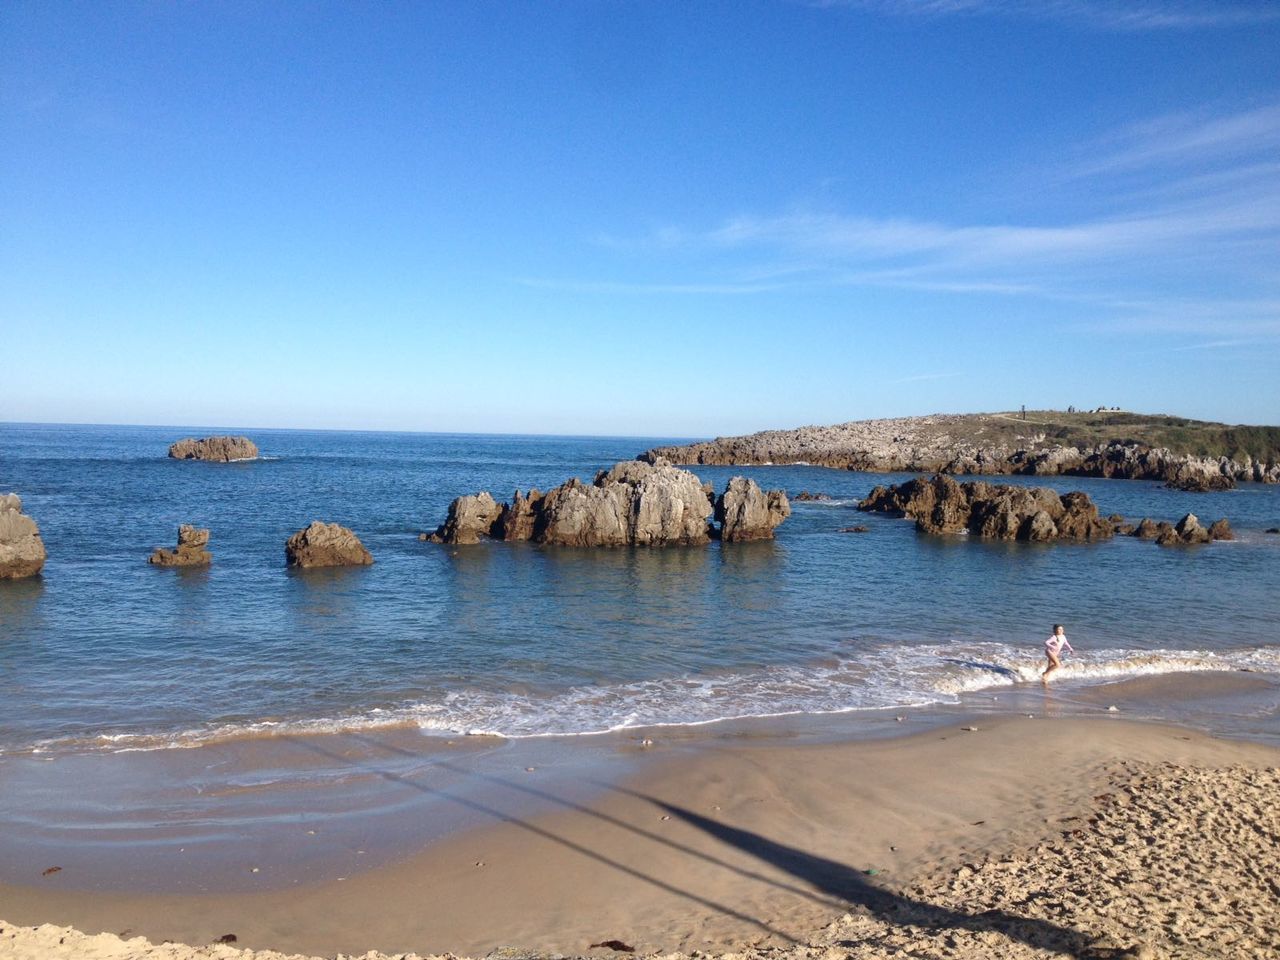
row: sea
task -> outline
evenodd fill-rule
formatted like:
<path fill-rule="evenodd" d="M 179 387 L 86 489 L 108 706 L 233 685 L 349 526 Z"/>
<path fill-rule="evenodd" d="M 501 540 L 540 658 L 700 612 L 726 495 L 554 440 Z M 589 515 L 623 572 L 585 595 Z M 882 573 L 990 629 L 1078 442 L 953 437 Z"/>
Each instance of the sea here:
<path fill-rule="evenodd" d="M 0 424 L 0 492 L 16 490 L 40 529 L 50 555 L 41 577 L 0 584 L 0 756 L 183 748 L 238 738 L 406 727 L 437 736 L 562 737 L 780 715 L 883 714 L 1034 683 L 1052 624 L 1063 623 L 1075 651 L 1056 682 L 1060 689 L 1141 676 L 1223 670 L 1280 675 L 1280 535 L 1280 486 L 1249 485 L 1212 495 L 1177 492 L 1152 482 L 1070 478 L 1007 478 L 1089 493 L 1104 514 L 1174 520 L 1191 511 L 1207 522 L 1228 517 L 1236 540 L 1173 550 L 1126 537 L 1095 544 L 1026 544 L 921 535 L 910 522 L 855 510 L 873 486 L 909 478 L 795 465 L 692 468 L 718 488 L 738 473 L 793 495 L 792 513 L 772 541 L 668 548 L 576 549 L 500 543 L 450 547 L 422 541 L 457 495 L 488 489 L 498 498 L 583 477 L 672 438 L 517 436 L 212 428 Z M 368 568 L 305 571 L 286 568 L 283 547 L 288 535 L 317 519 L 350 526 L 376 558 Z M 263 455 L 254 461 L 222 464 L 169 460 L 169 442 L 214 432 L 251 433 Z M 182 522 L 211 529 L 212 566 L 184 571 L 147 565 L 152 548 L 173 545 Z M 1271 737 L 1276 704 L 1251 702 L 1241 715 L 1222 716 L 1233 732 Z M 802 489 L 831 499 L 795 503 Z"/>
<path fill-rule="evenodd" d="M 1006 480 L 1086 491 L 1106 514 L 1174 520 L 1187 513 L 1230 520 L 1236 540 L 1170 549 L 1128 537 L 1095 544 L 1025 544 L 919 534 L 911 522 L 855 509 L 874 486 L 909 478 L 794 465 L 693 468 L 717 488 L 743 473 L 764 487 L 824 494 L 824 501 L 796 501 L 773 541 L 662 548 L 577 549 L 501 543 L 448 546 L 423 541 L 460 493 L 554 487 L 678 438 L 514 436 L 167 427 L 0 424 L 0 492 L 19 492 L 49 551 L 41 577 L 0 583 L 0 884 L 39 885 L 52 864 L 62 889 L 194 893 L 269 889 L 342 879 L 476 826 L 585 802 L 610 783 L 632 782 L 665 758 L 752 738 L 769 744 L 922 734 L 995 716 L 1031 723 L 1072 715 L 1175 722 L 1217 734 L 1280 744 L 1280 534 L 1280 487 L 1252 485 L 1213 495 L 1176 492 L 1152 482 L 1067 478 Z M 376 558 L 370 567 L 320 570 L 286 568 L 284 541 L 314 519 L 352 528 Z M 229 464 L 169 460 L 171 441 L 214 433 L 248 433 L 262 457 Z M 146 563 L 155 546 L 173 546 L 181 523 L 210 529 L 211 566 L 171 570 Z M 1049 687 L 1039 684 L 1044 639 L 1061 622 L 1075 650 Z"/>

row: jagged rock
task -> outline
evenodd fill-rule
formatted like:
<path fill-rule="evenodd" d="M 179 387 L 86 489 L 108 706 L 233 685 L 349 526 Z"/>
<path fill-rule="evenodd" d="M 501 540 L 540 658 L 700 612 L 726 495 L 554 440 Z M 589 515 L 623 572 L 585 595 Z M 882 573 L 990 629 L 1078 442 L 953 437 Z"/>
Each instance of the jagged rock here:
<path fill-rule="evenodd" d="M 858 510 L 889 512 L 915 519 L 920 531 L 935 534 L 968 532 L 985 538 L 1031 540 L 1098 540 L 1113 537 L 1114 525 L 1099 516 L 1097 508 L 1085 494 L 1076 492 L 1060 495 L 1048 488 L 995 485 L 982 482 L 960 483 L 947 476 L 938 475 L 928 480 L 921 478 L 890 487 L 878 487 L 858 505 Z"/>
<path fill-rule="evenodd" d="M 712 511 L 698 477 L 661 461 L 655 465 L 639 461 L 622 461 L 608 471 L 601 471 L 590 486 L 575 479 L 545 494 L 537 539 L 543 543 L 577 546 L 694 544 L 708 541 L 707 517 Z"/>
<path fill-rule="evenodd" d="M 457 499 L 451 507 L 448 518 L 429 539 L 449 543 L 475 542 L 479 537 L 570 546 L 662 545 L 706 543 L 710 537 L 709 518 L 713 511 L 712 489 L 691 473 L 662 462 L 624 461 L 598 473 L 590 485 L 574 478 L 544 494 L 532 489 L 526 497 L 518 489 L 510 503 L 498 505 L 487 492 Z M 755 494 L 739 504 L 737 491 L 730 497 L 731 539 L 748 539 L 768 536 L 790 509 L 783 491 L 762 492 L 754 486 Z M 729 487 L 738 481 L 750 483 L 743 478 L 734 478 Z"/>
<path fill-rule="evenodd" d="M 493 529 L 503 512 L 503 505 L 498 504 L 488 492 L 457 497 L 449 506 L 446 520 L 428 539 L 434 542 L 462 544 L 475 544 L 481 536 L 489 537 L 493 535 Z"/>
<path fill-rule="evenodd" d="M 802 490 L 792 499 L 796 502 L 818 502 L 829 501 L 832 499 L 830 495 L 821 492 L 811 493 L 806 490 Z"/>
<path fill-rule="evenodd" d="M 535 488 L 530 490 L 526 497 L 518 488 L 514 493 L 512 501 L 508 504 L 503 504 L 499 518 L 492 535 L 507 541 L 526 541 L 534 539 L 537 532 L 538 518 L 542 510 L 544 496 Z"/>
<path fill-rule="evenodd" d="M 791 511 L 785 492 L 781 490 L 764 491 L 751 479 L 744 477 L 734 477 L 728 482 L 724 491 L 717 500 L 715 507 L 715 519 L 721 524 L 720 537 L 724 542 L 735 542 L 766 539 L 772 539 L 774 528 L 789 516 Z"/>
<path fill-rule="evenodd" d="M 191 525 L 184 524 L 179 526 L 176 551 L 163 548 L 156 548 L 148 559 L 149 564 L 164 566 L 198 566 L 210 564 L 212 558 L 211 553 L 205 548 L 208 544 L 210 533 L 209 529 L 199 529 Z"/>
<path fill-rule="evenodd" d="M 1213 469 L 1213 464 L 1186 462 L 1169 465 L 1167 471 L 1166 487 L 1186 492 L 1214 492 L 1234 489 L 1237 483 L 1233 477 Z"/>
<path fill-rule="evenodd" d="M 1185 543 L 1192 544 L 1210 542 L 1210 532 L 1200 524 L 1198 519 L 1193 513 L 1188 513 L 1176 523 L 1174 528 L 1180 539 Z"/>
<path fill-rule="evenodd" d="M 0 495 L 0 579 L 20 579 L 34 576 L 42 570 L 47 554 L 36 523 L 32 518 L 23 513 L 21 499 L 14 493 Z"/>
<path fill-rule="evenodd" d="M 1209 532 L 1210 538 L 1215 541 L 1227 541 L 1234 540 L 1234 534 L 1227 519 L 1222 518 L 1210 525 Z"/>
<path fill-rule="evenodd" d="M 461 511 L 464 501 L 476 504 L 474 523 L 451 527 L 448 520 L 436 533 L 441 542 L 475 542 L 458 538 L 465 533 L 512 541 L 531 540 L 540 543 L 573 546 L 661 545 L 705 543 L 709 538 L 707 520 L 713 509 L 707 490 L 697 476 L 663 462 L 624 461 L 598 473 L 590 485 L 574 478 L 542 495 L 534 489 L 525 497 L 517 490 L 510 504 L 496 505 L 487 493 L 457 500 L 454 505 Z M 450 507 L 451 520 L 456 508 Z"/>
<path fill-rule="evenodd" d="M 1157 538 L 1161 533 L 1160 526 L 1157 522 L 1149 518 L 1143 518 L 1133 531 L 1132 536 L 1142 539 L 1153 540 Z"/>
<path fill-rule="evenodd" d="M 169 447 L 168 457 L 178 459 L 191 459 L 218 462 L 225 462 L 256 459 L 260 454 L 256 445 L 246 437 L 222 436 L 215 436 L 201 439 L 188 438 L 176 442 Z"/>
<path fill-rule="evenodd" d="M 1058 537 L 1059 531 L 1057 526 L 1048 512 L 1040 509 L 1026 523 L 1024 539 L 1031 541 L 1051 541 Z"/>
<path fill-rule="evenodd" d="M 862 525 L 857 525 L 849 527 L 841 528 L 839 532 L 844 533 L 865 533 L 869 532 L 869 527 Z"/>
<path fill-rule="evenodd" d="M 288 565 L 306 568 L 317 567 L 369 565 L 373 563 L 373 557 L 351 530 L 335 523 L 313 521 L 309 526 L 292 535 L 285 544 L 286 561 Z"/>

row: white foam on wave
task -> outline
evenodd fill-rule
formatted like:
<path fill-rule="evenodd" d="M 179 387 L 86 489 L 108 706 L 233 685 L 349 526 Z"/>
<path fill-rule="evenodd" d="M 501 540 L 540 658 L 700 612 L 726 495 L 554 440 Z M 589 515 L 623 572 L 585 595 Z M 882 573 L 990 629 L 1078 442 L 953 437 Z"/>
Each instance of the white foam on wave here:
<path fill-rule="evenodd" d="M 86 739 L 49 741 L 34 746 L 33 753 L 63 749 L 119 752 L 194 747 L 225 740 L 357 732 L 400 727 L 443 735 L 487 735 L 512 739 L 596 735 L 644 727 L 696 726 L 741 719 L 896 709 L 958 702 L 966 694 L 1038 681 L 1045 662 L 1037 649 L 994 642 L 875 647 L 852 658 L 816 664 L 765 667 L 713 676 L 681 676 L 614 684 L 584 685 L 544 694 L 478 689 L 453 690 L 431 700 L 369 710 L 337 718 L 267 719 L 165 733 L 112 733 Z M 1107 682 L 1131 677 L 1210 671 L 1253 671 L 1280 674 L 1280 648 L 1255 648 L 1233 651 L 1104 649 L 1084 651 L 1066 659 L 1054 682 L 1059 684 Z"/>

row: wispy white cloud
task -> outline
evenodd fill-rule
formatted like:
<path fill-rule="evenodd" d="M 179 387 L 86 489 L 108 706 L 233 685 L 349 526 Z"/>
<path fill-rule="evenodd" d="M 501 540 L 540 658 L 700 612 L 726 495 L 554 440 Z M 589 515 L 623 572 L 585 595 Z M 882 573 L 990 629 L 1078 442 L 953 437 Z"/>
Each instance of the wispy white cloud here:
<path fill-rule="evenodd" d="M 1258 163 L 1217 173 L 1233 176 L 1275 175 L 1274 159 L 1280 152 L 1280 104 L 1271 104 L 1220 116 L 1186 113 L 1167 115 L 1114 132 L 1090 147 L 1091 156 L 1082 159 L 1071 172 L 1078 177 L 1123 173 L 1159 165 L 1181 165 L 1244 157 L 1258 158 Z"/>
<path fill-rule="evenodd" d="M 1219 28 L 1280 22 L 1280 12 L 1270 0 L 1254 0 L 1250 2 L 1217 2 L 1213 0 L 814 0 L 813 6 L 855 8 L 888 15 L 933 18 L 952 16 L 985 16 L 1025 18 L 1073 23 L 1097 29 L 1125 31 Z"/>

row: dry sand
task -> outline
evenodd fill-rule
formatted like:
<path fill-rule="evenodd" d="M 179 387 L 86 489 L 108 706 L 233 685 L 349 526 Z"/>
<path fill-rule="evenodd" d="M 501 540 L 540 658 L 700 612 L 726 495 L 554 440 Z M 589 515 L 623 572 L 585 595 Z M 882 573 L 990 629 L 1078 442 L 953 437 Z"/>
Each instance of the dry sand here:
<path fill-rule="evenodd" d="M 975 731 L 955 727 L 890 741 L 813 745 L 720 741 L 677 755 L 595 802 L 528 819 L 501 816 L 503 794 L 530 790 L 555 795 L 557 787 L 522 771 L 492 786 L 497 825 L 458 835 L 390 866 L 311 888 L 216 896 L 145 896 L 75 890 L 61 872 L 30 886 L 0 888 L 0 958 L 280 957 L 263 949 L 329 957 L 368 951 L 483 954 L 509 946 L 528 952 L 611 955 L 590 945 L 616 939 L 650 954 L 706 952 L 753 958 L 1005 957 L 1280 957 L 1280 751 L 1173 728 L 1111 720 L 1023 720 L 982 721 Z M 258 953 L 223 946 L 186 947 L 115 936 L 206 944 L 229 932 Z"/>

